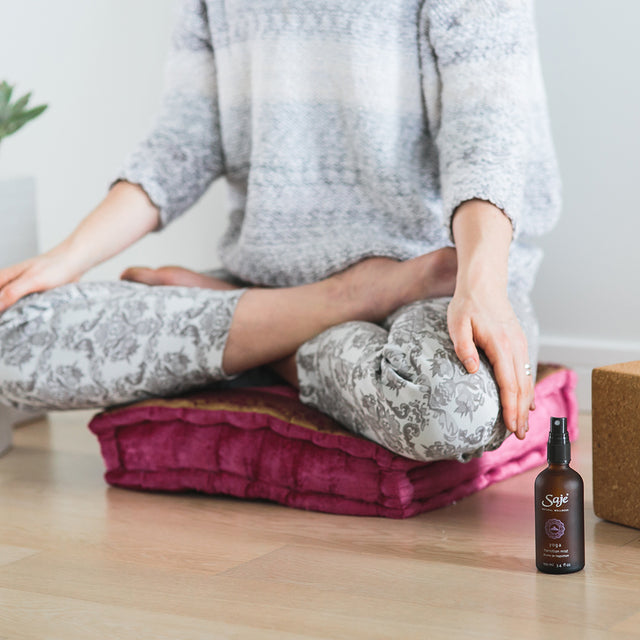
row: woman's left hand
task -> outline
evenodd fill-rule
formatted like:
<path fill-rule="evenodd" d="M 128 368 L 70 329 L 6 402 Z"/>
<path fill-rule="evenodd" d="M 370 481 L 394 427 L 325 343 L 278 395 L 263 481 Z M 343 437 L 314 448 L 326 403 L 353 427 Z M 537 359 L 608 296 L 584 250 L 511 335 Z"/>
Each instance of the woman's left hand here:
<path fill-rule="evenodd" d="M 530 371 L 527 341 L 507 295 L 509 249 L 512 237 L 512 224 L 503 212 L 489 202 L 478 200 L 469 200 L 460 205 L 454 214 L 452 228 L 456 246 L 458 265 L 455 292 L 448 311 L 448 327 L 457 355 L 469 373 L 477 372 L 479 365 L 478 348 L 482 349 L 491 363 L 499 389 L 504 421 L 508 429 L 523 439 L 528 429 L 528 414 L 533 405 L 533 379 Z"/>
<path fill-rule="evenodd" d="M 468 373 L 475 373 L 479 367 L 478 347 L 483 350 L 492 366 L 499 389 L 504 421 L 508 429 L 516 434 L 522 440 L 528 430 L 528 411 L 534 408 L 533 400 L 534 388 L 532 376 L 527 374 L 528 354 L 527 340 L 505 292 L 487 282 L 470 290 L 458 286 L 448 309 L 448 326 L 456 353 Z"/>

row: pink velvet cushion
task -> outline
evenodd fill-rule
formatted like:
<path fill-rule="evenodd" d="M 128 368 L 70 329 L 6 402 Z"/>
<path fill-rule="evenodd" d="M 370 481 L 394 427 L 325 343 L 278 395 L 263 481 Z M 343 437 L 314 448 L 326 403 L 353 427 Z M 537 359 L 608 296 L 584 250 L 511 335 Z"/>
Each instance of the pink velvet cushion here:
<path fill-rule="evenodd" d="M 574 394 L 576 379 L 574 372 L 557 367 L 546 373 L 541 370 L 536 388 L 536 410 L 530 416 L 530 430 L 524 442 L 512 436 L 499 448 L 465 464 L 453 461 L 419 462 L 401 457 L 370 441 L 353 434 L 322 413 L 300 403 L 291 387 L 273 387 L 210 391 L 169 399 L 155 399 L 105 411 L 94 417 L 89 426 L 98 437 L 106 467 L 105 480 L 112 485 L 134 489 L 173 491 L 193 491 L 275 501 L 292 507 L 336 513 L 402 518 L 447 505 L 484 487 L 545 463 L 549 416 L 568 416 L 571 439 L 577 437 L 577 406 Z"/>

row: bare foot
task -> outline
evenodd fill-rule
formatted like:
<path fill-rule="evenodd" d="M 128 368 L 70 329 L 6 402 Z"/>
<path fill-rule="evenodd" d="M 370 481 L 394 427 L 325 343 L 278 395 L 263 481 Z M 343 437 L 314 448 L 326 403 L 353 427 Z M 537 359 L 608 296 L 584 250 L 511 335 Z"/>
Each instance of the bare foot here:
<path fill-rule="evenodd" d="M 228 290 L 237 289 L 238 287 L 223 280 L 209 276 L 177 266 L 166 266 L 156 269 L 141 267 L 131 267 L 125 270 L 121 275 L 121 279 L 154 286 L 181 286 L 203 288 L 217 290 Z"/>
<path fill-rule="evenodd" d="M 403 262 L 381 257 L 366 259 L 329 278 L 310 284 L 291 287 L 264 289 L 251 289 L 238 301 L 224 352 L 222 367 L 227 373 L 234 374 L 259 365 L 281 361 L 276 370 L 295 385 L 295 377 L 292 373 L 295 362 L 286 358 L 297 351 L 301 344 L 331 327 L 352 320 L 379 322 L 403 305 L 418 300 L 453 294 L 457 266 L 455 250 L 448 248 Z"/>
<path fill-rule="evenodd" d="M 378 257 L 366 259 L 336 275 L 333 279 L 338 286 L 338 294 L 349 307 L 355 303 L 357 310 L 357 319 L 380 321 L 403 305 L 419 300 L 453 295 L 456 281 L 457 263 L 455 248 L 444 248 L 406 261 L 400 262 L 390 258 L 382 258 Z"/>
<path fill-rule="evenodd" d="M 380 321 L 401 306 L 418 300 L 453 295 L 455 286 L 457 265 L 456 254 L 454 248 L 445 248 L 402 262 L 390 258 L 376 257 L 366 259 L 325 280 L 330 292 L 330 300 L 341 307 L 341 315 L 345 314 L 343 320 L 356 319 Z M 204 288 L 216 290 L 230 290 L 239 288 L 225 281 L 177 266 L 165 266 L 157 269 L 142 267 L 130 267 L 122 273 L 122 279 L 158 286 L 182 286 Z"/>
<path fill-rule="evenodd" d="M 414 289 L 408 294 L 416 300 L 433 298 L 453 295 L 456 283 L 457 267 L 457 255 L 455 249 L 450 246 L 418 257 L 403 263 L 407 270 L 412 270 L 416 277 Z"/>

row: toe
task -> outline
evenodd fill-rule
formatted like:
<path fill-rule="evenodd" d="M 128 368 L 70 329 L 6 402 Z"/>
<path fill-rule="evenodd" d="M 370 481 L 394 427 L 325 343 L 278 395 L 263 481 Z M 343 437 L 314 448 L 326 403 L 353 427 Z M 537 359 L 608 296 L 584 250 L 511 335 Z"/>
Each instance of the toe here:
<path fill-rule="evenodd" d="M 121 274 L 120 278 L 124 280 L 146 284 L 152 285 L 154 284 L 158 284 L 158 279 L 155 270 L 147 267 L 129 267 Z"/>

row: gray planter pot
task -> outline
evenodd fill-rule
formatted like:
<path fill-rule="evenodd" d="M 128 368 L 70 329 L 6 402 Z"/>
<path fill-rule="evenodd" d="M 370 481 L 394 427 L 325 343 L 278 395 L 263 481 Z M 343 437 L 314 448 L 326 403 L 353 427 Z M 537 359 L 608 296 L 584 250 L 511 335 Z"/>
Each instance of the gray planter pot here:
<path fill-rule="evenodd" d="M 12 440 L 13 422 L 6 416 L 4 414 L 9 411 L 9 407 L 0 406 L 0 457 L 11 448 Z"/>
<path fill-rule="evenodd" d="M 0 269 L 24 260 L 37 254 L 38 250 L 37 239 L 35 193 L 35 181 L 31 178 L 16 179 L 0 181 Z M 31 414 L 16 411 L 7 407 L 0 406 L 0 456 L 11 446 L 13 424 L 38 416 Z"/>
<path fill-rule="evenodd" d="M 36 255 L 38 251 L 37 240 L 37 230 L 35 194 L 35 180 L 31 178 L 20 178 L 18 179 L 0 181 L 0 268 L 6 267 Z"/>
<path fill-rule="evenodd" d="M 4 455 L 12 446 L 13 434 L 13 429 L 16 425 L 42 418 L 45 414 L 38 411 L 30 412 L 17 410 L 11 407 L 0 405 L 0 456 Z"/>

